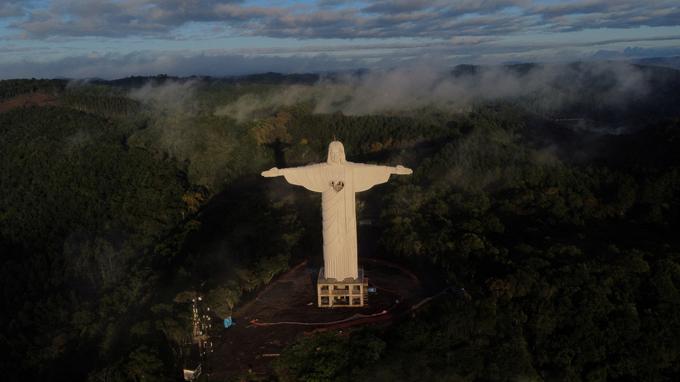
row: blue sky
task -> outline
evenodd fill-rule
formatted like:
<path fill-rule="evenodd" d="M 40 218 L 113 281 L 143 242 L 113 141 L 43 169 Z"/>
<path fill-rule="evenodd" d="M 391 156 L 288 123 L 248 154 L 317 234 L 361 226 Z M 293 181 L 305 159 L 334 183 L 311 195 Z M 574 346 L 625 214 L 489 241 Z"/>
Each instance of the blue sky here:
<path fill-rule="evenodd" d="M 598 59 L 622 59 L 680 55 L 680 0 L 587 0 L 565 1 L 495 0 L 419 0 L 363 1 L 313 0 L 302 1 L 220 0 L 36 0 L 30 1 L 0 0 L 0 78 L 27 77 L 116 77 L 165 73 L 175 75 L 232 75 L 265 71 L 298 72 L 397 66 L 426 60 L 450 67 L 460 63 L 491 64 L 522 61 L 555 62 Z"/>

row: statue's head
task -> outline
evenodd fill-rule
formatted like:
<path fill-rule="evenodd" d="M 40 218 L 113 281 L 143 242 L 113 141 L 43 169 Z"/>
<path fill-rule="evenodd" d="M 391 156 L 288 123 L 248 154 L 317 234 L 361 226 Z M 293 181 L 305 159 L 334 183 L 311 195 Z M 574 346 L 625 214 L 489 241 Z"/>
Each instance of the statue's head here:
<path fill-rule="evenodd" d="M 340 164 L 346 162 L 344 147 L 342 143 L 338 141 L 333 141 L 329 144 L 328 155 L 328 160 L 327 158 L 328 163 L 333 163 Z"/>

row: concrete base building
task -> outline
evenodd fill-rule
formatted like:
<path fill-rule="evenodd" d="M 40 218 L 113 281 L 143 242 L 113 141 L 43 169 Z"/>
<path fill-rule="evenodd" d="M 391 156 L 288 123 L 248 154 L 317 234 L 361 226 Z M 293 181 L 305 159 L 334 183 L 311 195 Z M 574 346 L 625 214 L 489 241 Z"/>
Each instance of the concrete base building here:
<path fill-rule="evenodd" d="M 341 281 L 331 278 L 326 278 L 324 271 L 324 267 L 322 267 L 319 272 L 317 283 L 317 287 L 318 307 L 330 308 L 337 307 L 362 307 L 367 305 L 368 301 L 368 281 L 364 276 L 363 268 L 359 268 L 357 278 L 347 278 Z"/>

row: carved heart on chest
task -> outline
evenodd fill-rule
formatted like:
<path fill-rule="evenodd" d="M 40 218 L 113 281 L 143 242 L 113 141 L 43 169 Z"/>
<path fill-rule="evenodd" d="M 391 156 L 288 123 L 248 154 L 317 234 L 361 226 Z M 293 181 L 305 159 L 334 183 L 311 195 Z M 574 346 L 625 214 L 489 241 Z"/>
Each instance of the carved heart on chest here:
<path fill-rule="evenodd" d="M 333 188 L 336 192 L 340 192 L 344 187 L 344 182 L 342 181 L 331 181 L 330 184 L 331 188 Z"/>

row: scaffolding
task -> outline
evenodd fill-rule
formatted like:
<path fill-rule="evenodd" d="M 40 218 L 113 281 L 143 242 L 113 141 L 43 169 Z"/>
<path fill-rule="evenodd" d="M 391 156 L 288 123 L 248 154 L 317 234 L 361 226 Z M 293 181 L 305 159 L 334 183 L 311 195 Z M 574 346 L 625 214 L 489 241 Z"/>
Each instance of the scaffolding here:
<path fill-rule="evenodd" d="M 191 342 L 187 344 L 188 348 L 183 360 L 184 367 L 183 370 L 183 376 L 185 381 L 194 381 L 202 374 L 202 366 L 206 358 L 207 354 L 213 352 L 213 344 L 210 337 L 209 331 L 212 327 L 212 320 L 210 314 L 210 309 L 203 301 L 202 296 L 198 295 L 192 298 L 192 331 Z"/>

